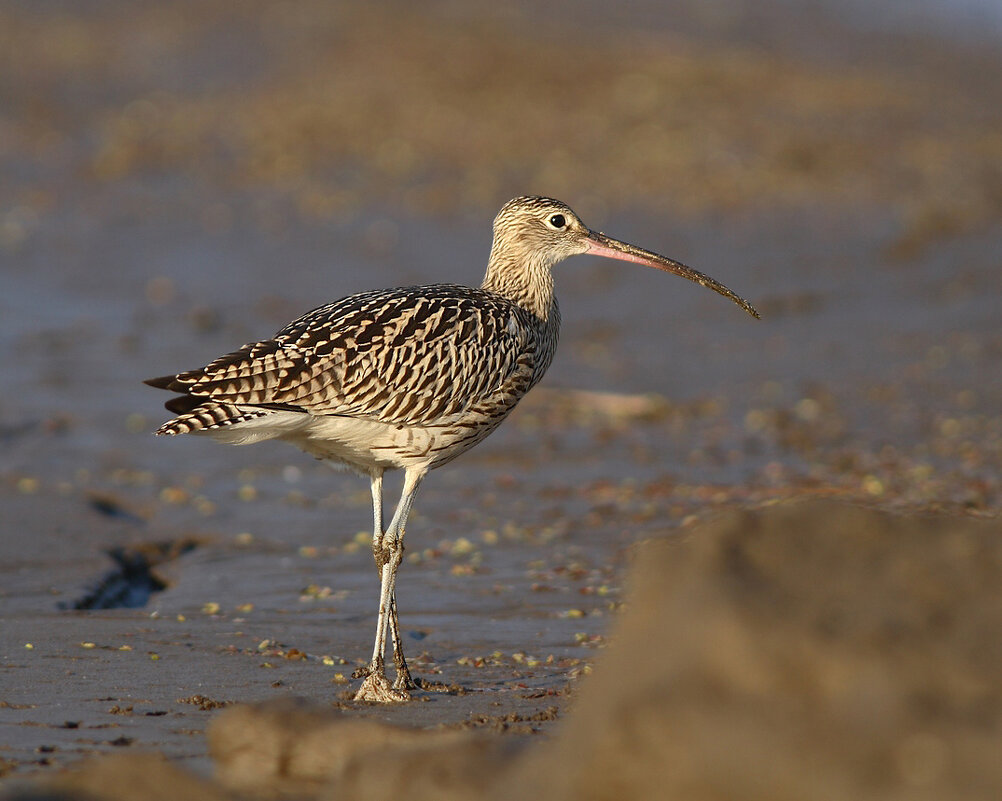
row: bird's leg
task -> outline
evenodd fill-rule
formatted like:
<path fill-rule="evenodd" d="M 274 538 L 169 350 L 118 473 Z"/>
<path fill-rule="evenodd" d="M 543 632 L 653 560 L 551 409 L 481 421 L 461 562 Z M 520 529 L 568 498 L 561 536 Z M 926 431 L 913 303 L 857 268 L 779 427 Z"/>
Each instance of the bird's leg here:
<path fill-rule="evenodd" d="M 384 560 L 383 555 L 383 547 L 384 533 L 382 520 L 383 512 L 382 485 L 383 471 L 376 468 L 370 474 L 370 486 L 373 509 L 373 525 L 372 548 L 377 574 L 381 579 Z M 371 662 L 353 672 L 352 679 L 364 678 L 370 674 L 372 666 Z"/>
<path fill-rule="evenodd" d="M 382 535 L 375 561 L 380 568 L 381 580 L 379 613 L 372 659 L 368 668 L 368 673 L 355 697 L 356 701 L 395 702 L 408 700 L 409 696 L 406 690 L 390 684 L 385 675 L 384 658 L 387 629 L 392 626 L 396 632 L 393 613 L 395 609 L 394 596 L 396 575 L 403 553 L 403 534 L 414 496 L 426 470 L 421 468 L 412 468 L 405 472 L 403 491 L 389 526 Z"/>
<path fill-rule="evenodd" d="M 410 674 L 403 651 L 395 595 L 395 591 L 390 600 L 389 619 L 389 632 L 393 647 L 394 663 L 397 675 L 393 685 L 394 689 L 403 690 L 417 689 L 417 687 Z M 370 479 L 370 484 L 373 506 L 373 536 L 372 545 L 377 572 L 381 577 L 383 564 L 385 560 L 383 549 L 384 533 L 382 525 L 383 504 L 382 499 L 382 470 L 372 472 Z M 369 674 L 370 665 L 353 673 L 353 678 L 360 678 Z"/>
<path fill-rule="evenodd" d="M 402 648 L 402 641 L 400 633 L 395 596 L 395 591 L 391 596 L 389 613 L 390 619 L 390 624 L 389 628 L 393 649 L 394 662 L 396 673 L 396 677 L 392 687 L 397 690 L 410 690 L 419 688 L 410 673 Z"/>

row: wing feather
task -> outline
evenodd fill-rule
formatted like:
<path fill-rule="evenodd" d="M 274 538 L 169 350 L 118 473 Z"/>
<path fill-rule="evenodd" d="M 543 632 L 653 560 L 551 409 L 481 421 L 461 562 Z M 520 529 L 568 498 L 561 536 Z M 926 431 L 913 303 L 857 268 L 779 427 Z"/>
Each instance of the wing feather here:
<path fill-rule="evenodd" d="M 273 338 L 248 344 L 202 368 L 151 381 L 153 385 L 207 401 L 244 406 L 276 406 L 321 415 L 349 415 L 402 425 L 421 425 L 461 416 L 470 410 L 513 404 L 541 375 L 547 366 L 536 359 L 542 323 L 528 312 L 491 292 L 445 284 L 362 293 L 316 309 L 283 328 Z"/>

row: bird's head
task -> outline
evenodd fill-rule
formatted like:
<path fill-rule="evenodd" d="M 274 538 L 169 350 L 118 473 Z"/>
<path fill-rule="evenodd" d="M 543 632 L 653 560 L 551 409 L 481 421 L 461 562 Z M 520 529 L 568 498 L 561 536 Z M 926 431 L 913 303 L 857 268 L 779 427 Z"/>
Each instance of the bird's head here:
<path fill-rule="evenodd" d="M 587 253 L 608 258 L 639 263 L 681 276 L 713 290 L 735 302 L 756 318 L 760 316 L 750 303 L 710 277 L 677 261 L 618 240 L 588 228 L 570 207 L 558 200 L 537 196 L 521 196 L 508 201 L 501 209 L 495 219 L 491 263 L 514 265 L 524 269 L 539 268 L 546 270 L 569 256 Z"/>
<path fill-rule="evenodd" d="M 581 221 L 570 207 L 558 200 L 535 196 L 523 196 L 512 199 L 503 206 L 494 220 L 494 251 L 501 250 L 520 261 L 537 260 L 549 267 L 570 256 L 587 252 L 587 238 L 591 232 Z"/>

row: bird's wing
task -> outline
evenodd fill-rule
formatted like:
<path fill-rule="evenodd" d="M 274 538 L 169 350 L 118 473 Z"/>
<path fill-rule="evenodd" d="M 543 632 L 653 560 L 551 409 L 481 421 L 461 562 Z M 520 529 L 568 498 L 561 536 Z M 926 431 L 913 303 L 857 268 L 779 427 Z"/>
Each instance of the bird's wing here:
<path fill-rule="evenodd" d="M 538 378 L 535 328 L 523 310 L 483 291 L 451 284 L 362 293 L 319 308 L 283 328 L 274 338 L 250 344 L 217 359 L 203 368 L 148 382 L 159 387 L 218 402 L 302 411 L 315 414 L 363 417 L 393 424 L 411 425 L 438 422 L 474 409 L 515 402 Z"/>

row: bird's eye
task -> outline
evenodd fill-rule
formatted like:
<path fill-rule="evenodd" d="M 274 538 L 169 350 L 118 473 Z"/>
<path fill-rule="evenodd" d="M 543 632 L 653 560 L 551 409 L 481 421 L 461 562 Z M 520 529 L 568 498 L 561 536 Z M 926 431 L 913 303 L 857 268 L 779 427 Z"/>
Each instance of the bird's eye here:
<path fill-rule="evenodd" d="M 548 220 L 548 224 L 555 229 L 563 229 L 567 223 L 563 214 L 553 214 Z"/>

